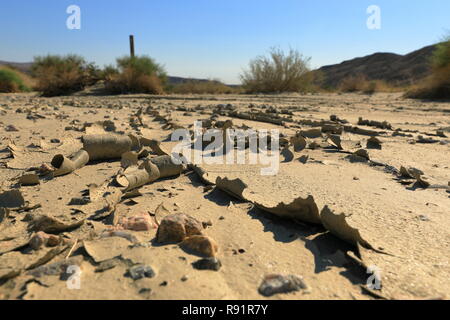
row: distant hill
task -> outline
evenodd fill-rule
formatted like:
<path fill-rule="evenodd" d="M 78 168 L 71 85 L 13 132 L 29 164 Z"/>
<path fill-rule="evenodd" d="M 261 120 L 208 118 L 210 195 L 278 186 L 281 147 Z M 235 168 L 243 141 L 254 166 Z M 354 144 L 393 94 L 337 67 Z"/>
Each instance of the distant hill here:
<path fill-rule="evenodd" d="M 344 79 L 351 76 L 355 76 L 359 74 L 365 75 L 368 80 L 383 80 L 393 85 L 406 85 L 414 83 L 426 77 L 430 71 L 429 64 L 430 58 L 436 46 L 431 45 L 405 55 L 400 55 L 392 53 L 376 53 L 367 56 L 345 61 L 339 64 L 324 66 L 318 69 L 322 74 L 323 79 L 320 84 L 324 87 L 337 87 L 340 82 Z"/>
<path fill-rule="evenodd" d="M 2 65 L 9 66 L 22 72 L 28 74 L 30 74 L 30 71 L 32 63 L 28 63 L 10 62 L 0 60 L 0 65 Z"/>

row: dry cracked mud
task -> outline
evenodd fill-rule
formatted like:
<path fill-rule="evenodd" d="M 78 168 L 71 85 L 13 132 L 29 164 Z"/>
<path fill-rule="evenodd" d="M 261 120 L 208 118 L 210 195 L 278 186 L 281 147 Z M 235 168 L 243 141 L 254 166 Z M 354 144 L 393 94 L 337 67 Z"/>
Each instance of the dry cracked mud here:
<path fill-rule="evenodd" d="M 449 299 L 450 292 L 450 103 L 423 102 L 405 99 L 398 93 L 380 94 L 370 96 L 357 94 L 275 95 L 180 95 L 158 96 L 141 95 L 107 96 L 80 95 L 44 99 L 31 94 L 0 94 L 0 299 Z M 248 164 L 254 150 L 244 149 L 244 163 L 175 165 L 166 157 L 177 143 L 170 140 L 172 132 L 180 128 L 192 129 L 195 120 L 201 120 L 205 128 L 279 129 L 281 135 L 277 175 L 260 175 L 267 164 Z"/>

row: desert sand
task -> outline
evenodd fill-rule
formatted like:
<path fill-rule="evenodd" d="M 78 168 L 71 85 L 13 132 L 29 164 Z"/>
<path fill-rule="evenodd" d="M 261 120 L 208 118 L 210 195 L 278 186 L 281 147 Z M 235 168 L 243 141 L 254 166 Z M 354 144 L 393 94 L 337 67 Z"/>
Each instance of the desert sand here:
<path fill-rule="evenodd" d="M 402 93 L 378 93 L 370 96 L 361 94 L 209 95 L 155 95 L 98 96 L 83 94 L 67 97 L 45 98 L 29 94 L 0 94 L 0 299 L 449 299 L 450 293 L 450 103 L 424 102 L 402 98 Z M 186 166 L 179 172 L 128 190 L 117 185 L 117 179 L 136 169 L 174 146 L 169 137 L 176 128 L 191 128 L 195 120 L 210 120 L 212 126 L 231 119 L 234 128 L 279 129 L 285 140 L 277 174 L 262 176 L 260 164 L 203 164 Z M 222 264 L 218 270 L 200 270 L 192 265 L 202 257 L 176 242 L 158 242 L 157 231 L 164 217 L 180 213 L 196 218 L 203 228 L 200 232 L 217 245 L 208 256 L 214 256 Z M 68 158 L 83 147 L 82 137 L 93 134 L 131 135 L 141 142 L 139 151 L 111 159 L 91 160 L 66 174 L 56 175 L 54 157 L 60 155 Z M 266 296 L 259 290 L 264 278 L 272 274 L 298 276 L 305 285 L 297 290 Z M 148 222 L 142 231 L 131 230 L 123 221 L 140 215 Z M 150 267 L 153 273 L 134 280 L 129 271 L 136 266 Z M 37 231 L 53 236 L 51 242 L 35 245 Z M 366 284 L 374 277 L 367 269 L 375 270 L 381 287 L 369 289 Z M 69 288 L 74 275 L 79 275 L 77 289 Z M 159 149 L 143 142 L 150 139 L 160 142 Z M 288 143 L 292 137 L 300 137 L 300 147 Z M 76 273 L 67 266 L 77 266 Z"/>

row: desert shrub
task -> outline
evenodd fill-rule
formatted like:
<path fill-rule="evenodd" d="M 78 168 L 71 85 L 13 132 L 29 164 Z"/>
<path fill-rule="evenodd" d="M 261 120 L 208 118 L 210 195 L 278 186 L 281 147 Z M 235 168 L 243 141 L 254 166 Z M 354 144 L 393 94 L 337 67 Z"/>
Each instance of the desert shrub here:
<path fill-rule="evenodd" d="M 338 87 L 341 92 L 353 92 L 362 91 L 365 89 L 363 84 L 367 83 L 367 77 L 362 74 L 357 74 L 359 75 L 355 75 L 349 76 L 345 78 L 339 83 Z"/>
<path fill-rule="evenodd" d="M 405 97 L 423 99 L 450 99 L 450 35 L 444 39 L 444 41 L 438 44 L 436 49 L 433 53 L 430 64 L 431 64 L 431 75 L 425 79 L 423 84 L 407 92 Z"/>
<path fill-rule="evenodd" d="M 136 93 L 141 93 L 160 94 L 164 92 L 163 88 L 166 82 L 167 76 L 162 66 L 157 63 L 151 58 L 147 56 L 131 57 L 126 56 L 117 59 L 117 69 L 110 66 L 104 72 L 106 89 L 110 92 L 115 94 Z"/>
<path fill-rule="evenodd" d="M 102 69 L 100 77 L 102 80 L 109 81 L 113 79 L 113 77 L 119 74 L 119 70 L 115 67 L 112 65 L 107 65 Z"/>
<path fill-rule="evenodd" d="M 30 89 L 25 83 L 19 72 L 17 72 L 7 67 L 2 67 L 0 70 L 0 92 L 9 93 L 30 91 Z"/>
<path fill-rule="evenodd" d="M 48 56 L 35 57 L 31 70 L 37 82 L 35 89 L 40 92 L 45 96 L 55 96 L 68 94 L 85 89 L 85 85 L 89 85 L 95 82 L 97 75 L 93 72 L 98 70 L 93 63 L 87 63 L 82 57 L 75 55 L 68 55 L 64 56 L 54 55 L 46 55 Z"/>
<path fill-rule="evenodd" d="M 173 85 L 170 92 L 181 94 L 223 94 L 236 93 L 239 91 L 236 89 L 228 86 L 217 80 L 192 80 L 181 83 Z"/>
<path fill-rule="evenodd" d="M 420 99 L 431 99 L 429 100 L 450 99 L 450 64 L 448 66 L 441 68 L 433 70 L 432 74 L 426 79 L 424 83 L 406 92 L 405 96 L 409 98 Z"/>
<path fill-rule="evenodd" d="M 392 92 L 400 90 L 400 88 L 397 88 L 389 84 L 382 80 L 368 80 L 366 76 L 362 74 L 357 74 L 343 79 L 338 86 L 338 90 L 341 92 L 361 92 L 365 94 L 373 94 L 376 92 Z"/>
<path fill-rule="evenodd" d="M 310 84 L 311 80 L 307 75 L 309 72 L 309 64 L 310 58 L 306 58 L 297 51 L 292 49 L 286 54 L 278 49 L 272 48 L 269 53 L 269 56 L 260 56 L 249 62 L 249 69 L 243 72 L 240 77 L 244 88 L 250 93 L 266 93 L 295 92 L 304 91 L 306 87 Z"/>

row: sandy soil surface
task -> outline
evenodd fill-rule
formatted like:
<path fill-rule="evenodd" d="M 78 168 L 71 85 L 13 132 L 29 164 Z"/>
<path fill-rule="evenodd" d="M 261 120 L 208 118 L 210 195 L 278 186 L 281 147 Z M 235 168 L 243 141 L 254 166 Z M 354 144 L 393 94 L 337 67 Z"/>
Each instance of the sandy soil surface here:
<path fill-rule="evenodd" d="M 397 93 L 368 95 L 351 94 L 281 95 L 100 96 L 82 95 L 45 99 L 29 94 L 0 95 L 0 299 L 449 299 L 450 293 L 450 103 L 423 102 L 405 99 Z M 232 128 L 280 129 L 282 150 L 277 175 L 261 175 L 262 164 L 201 164 L 185 166 L 165 175 L 158 164 L 158 176 L 138 188 L 128 188 L 121 182 L 136 174 L 154 172 L 146 167 L 177 143 L 170 141 L 171 133 L 178 128 L 192 129 L 195 120 L 202 120 L 206 126 L 222 128 L 226 120 L 232 120 Z M 85 144 L 89 136 L 114 134 L 129 140 L 129 149 L 107 159 L 94 159 L 93 151 L 86 152 L 88 162 L 61 174 L 62 158 L 66 165 Z M 173 223 L 182 213 L 200 227 L 196 235 L 188 234 L 176 241 L 161 241 L 165 233 L 175 232 Z M 215 267 L 206 270 L 198 269 L 199 261 Z M 244 152 L 246 161 L 251 153 L 247 148 Z M 194 240 L 204 241 L 198 247 Z"/>

